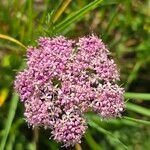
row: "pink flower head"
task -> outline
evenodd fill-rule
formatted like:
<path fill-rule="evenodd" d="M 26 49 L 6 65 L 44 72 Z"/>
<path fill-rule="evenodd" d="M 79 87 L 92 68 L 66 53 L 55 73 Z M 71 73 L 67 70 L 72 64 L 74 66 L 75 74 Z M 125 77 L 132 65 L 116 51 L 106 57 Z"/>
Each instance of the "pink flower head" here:
<path fill-rule="evenodd" d="M 91 109 L 103 118 L 108 118 L 120 116 L 124 108 L 123 96 L 124 90 L 115 83 L 119 78 L 119 74 L 114 60 L 109 57 L 110 53 L 100 38 L 92 34 L 91 36 L 79 38 L 77 42 L 69 40 L 62 36 L 52 38 L 42 37 L 38 40 L 39 45 L 36 47 L 29 47 L 27 51 L 27 68 L 18 74 L 15 81 L 15 88 L 20 96 L 21 101 L 25 104 L 25 112 L 24 114 L 29 125 L 33 126 L 40 126 L 52 129 L 52 135 L 56 141 L 64 143 L 65 146 L 73 145 L 81 142 L 81 139 L 87 128 L 87 122 L 84 116 L 84 113 Z"/>
<path fill-rule="evenodd" d="M 54 137 L 54 138 L 56 141 L 65 143 L 64 147 L 65 146 L 69 146 L 72 145 L 72 146 L 76 144 L 77 143 L 81 143 L 81 139 L 87 128 L 87 124 L 85 119 L 77 113 L 73 112 L 66 112 L 66 114 L 63 114 L 62 118 L 61 119 L 57 119 L 56 124 L 55 122 L 54 128 L 52 132 L 52 134 Z"/>

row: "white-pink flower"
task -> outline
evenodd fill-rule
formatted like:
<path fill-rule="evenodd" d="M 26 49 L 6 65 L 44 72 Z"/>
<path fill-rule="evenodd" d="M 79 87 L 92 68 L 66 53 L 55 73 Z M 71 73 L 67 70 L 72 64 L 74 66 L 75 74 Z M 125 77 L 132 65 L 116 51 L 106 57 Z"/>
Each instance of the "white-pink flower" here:
<path fill-rule="evenodd" d="M 109 57 L 110 53 L 100 38 L 92 34 L 91 36 L 79 38 L 77 42 L 73 40 L 69 40 L 62 36 L 52 38 L 42 37 L 39 39 L 37 47 L 29 47 L 27 51 L 27 68 L 16 76 L 15 84 L 15 88 L 20 96 L 21 101 L 25 104 L 25 112 L 24 114 L 29 125 L 36 126 L 51 127 L 53 138 L 59 142 L 63 142 L 66 147 L 81 142 L 81 139 L 87 128 L 87 122 L 83 114 L 90 109 L 91 109 L 103 118 L 119 117 L 124 108 L 124 104 L 123 97 L 124 89 L 118 86 L 116 82 L 119 78 L 119 74 L 114 60 Z"/>

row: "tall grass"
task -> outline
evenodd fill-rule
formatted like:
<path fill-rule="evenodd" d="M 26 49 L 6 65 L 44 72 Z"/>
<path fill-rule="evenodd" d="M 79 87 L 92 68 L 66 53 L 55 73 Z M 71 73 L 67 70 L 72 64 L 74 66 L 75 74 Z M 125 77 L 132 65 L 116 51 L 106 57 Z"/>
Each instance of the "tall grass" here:
<path fill-rule="evenodd" d="M 149 89 L 150 80 L 149 79 L 150 74 L 149 69 L 150 62 L 149 47 L 150 40 L 149 35 L 150 31 L 148 19 L 149 15 L 148 11 L 150 7 L 148 0 L 143 1 L 129 0 L 122 1 L 120 0 L 96 0 L 92 1 L 86 0 L 85 1 L 57 0 L 57 2 L 53 0 L 46 0 L 41 2 L 29 0 L 22 1 L 14 0 L 12 1 L 6 0 L 0 3 L 0 87 L 0 101 L 3 100 L 3 104 L 0 108 L 0 150 L 7 149 L 35 149 L 36 146 L 34 132 L 26 124 L 23 120 L 23 109 L 21 103 L 18 104 L 18 96 L 13 94 L 13 81 L 17 72 L 25 60 L 24 57 L 26 46 L 30 44 L 33 45 L 37 43 L 33 42 L 40 36 L 53 36 L 61 34 L 74 38 L 80 35 L 89 34 L 93 32 L 101 36 L 111 50 L 112 54 L 119 66 L 121 74 L 121 82 L 126 89 L 125 97 L 126 105 L 126 110 L 123 119 L 104 120 L 102 121 L 95 115 L 88 112 L 87 116 L 90 128 L 83 140 L 81 147 L 76 146 L 76 148 L 99 150 L 104 149 L 115 149 L 113 150 L 127 149 L 131 150 L 135 149 L 144 150 L 149 148 L 150 136 L 150 122 L 149 120 L 150 112 L 148 108 L 150 98 Z M 39 149 L 52 149 L 56 150 L 61 148 L 60 145 L 51 140 L 48 140 L 49 136 L 46 131 L 40 130 L 38 144 Z M 9 90 L 8 95 L 5 99 L 1 91 L 5 89 Z"/>

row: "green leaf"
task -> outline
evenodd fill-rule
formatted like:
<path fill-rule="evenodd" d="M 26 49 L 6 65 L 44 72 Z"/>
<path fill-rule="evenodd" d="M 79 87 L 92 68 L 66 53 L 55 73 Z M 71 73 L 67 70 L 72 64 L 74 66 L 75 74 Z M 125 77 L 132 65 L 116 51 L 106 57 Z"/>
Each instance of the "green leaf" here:
<path fill-rule="evenodd" d="M 134 93 L 126 92 L 124 95 L 125 98 L 130 99 L 142 100 L 146 100 L 150 101 L 150 94 L 146 93 Z"/>
<path fill-rule="evenodd" d="M 146 116 L 150 116 L 150 110 L 148 110 L 148 109 L 141 106 L 135 105 L 137 104 L 129 103 L 129 101 L 126 105 L 128 110 L 134 111 L 135 112 Z"/>
<path fill-rule="evenodd" d="M 4 39 L 15 43 L 26 49 L 26 48 L 22 43 L 15 39 L 9 36 L 2 34 L 0 34 L 0 39 Z"/>
<path fill-rule="evenodd" d="M 10 105 L 9 112 L 8 113 L 8 117 L 6 121 L 4 132 L 1 143 L 0 144 L 0 150 L 4 150 L 8 135 L 12 124 L 12 122 L 14 118 L 18 102 L 18 98 L 19 99 L 17 94 L 15 93 L 12 98 Z"/>
<path fill-rule="evenodd" d="M 106 126 L 104 125 L 106 124 L 121 125 L 137 126 L 138 126 L 142 124 L 144 124 L 144 122 L 140 122 L 141 120 L 136 121 L 128 117 L 128 120 L 125 115 L 125 118 L 124 116 L 121 118 L 114 118 L 107 120 L 105 120 L 101 121 L 101 119 L 98 115 L 94 114 L 86 114 L 86 117 L 89 119 L 91 119 L 100 124 L 101 124 L 103 123 L 101 122 L 106 123 L 102 126 Z M 146 125 L 148 124 L 146 123 L 145 123 Z"/>
<path fill-rule="evenodd" d="M 99 6 L 100 2 L 101 4 L 103 0 L 96 0 L 92 2 L 87 5 L 78 11 L 77 11 L 73 14 L 70 15 L 65 19 L 63 21 L 56 25 L 54 31 L 56 32 L 60 32 L 62 31 L 71 24 L 75 22 L 76 21 L 77 21 L 83 17 L 86 13 L 94 9 L 98 6 Z"/>
<path fill-rule="evenodd" d="M 60 8 L 59 10 L 58 8 L 58 10 L 55 14 L 53 21 L 54 24 L 57 20 L 58 20 L 61 15 L 65 10 L 69 4 L 70 4 L 71 0 L 65 0 Z"/>
<path fill-rule="evenodd" d="M 91 134 L 90 131 L 88 131 L 85 136 L 85 138 L 88 144 L 91 148 L 93 150 L 102 150 L 102 149 L 99 144 L 96 143 Z"/>
<path fill-rule="evenodd" d="M 142 120 L 129 117 L 126 116 L 122 118 L 124 118 L 124 119 L 132 121 L 138 123 L 146 125 L 150 125 L 150 121 Z"/>
<path fill-rule="evenodd" d="M 28 30 L 27 31 L 29 32 L 26 33 L 30 39 L 32 37 L 33 27 L 33 1 L 31 0 L 27 0 L 27 4 L 28 8 L 27 11 L 28 15 L 27 13 L 28 18 L 28 22 L 27 20 L 28 24 Z"/>
<path fill-rule="evenodd" d="M 126 145 L 123 143 L 116 137 L 110 132 L 106 130 L 100 126 L 96 123 L 90 120 L 88 123 L 90 126 L 96 129 L 98 129 L 96 130 L 108 136 L 114 141 L 121 145 L 122 145 L 123 148 L 127 150 L 128 149 Z"/>

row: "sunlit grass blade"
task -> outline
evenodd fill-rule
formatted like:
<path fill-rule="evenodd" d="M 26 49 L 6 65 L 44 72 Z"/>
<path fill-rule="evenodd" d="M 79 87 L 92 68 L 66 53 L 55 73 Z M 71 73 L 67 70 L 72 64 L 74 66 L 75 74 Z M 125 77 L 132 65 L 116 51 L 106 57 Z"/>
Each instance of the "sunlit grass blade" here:
<path fill-rule="evenodd" d="M 100 126 L 96 123 L 90 120 L 88 123 L 90 126 L 96 129 L 98 129 L 96 130 L 108 136 L 114 141 L 123 146 L 121 147 L 127 150 L 128 149 L 126 145 L 124 144 L 116 137 L 110 132 L 106 130 Z"/>
<path fill-rule="evenodd" d="M 55 32 L 60 32 L 62 31 L 68 26 L 76 21 L 77 21 L 83 17 L 86 13 L 92 10 L 98 6 L 99 6 L 100 2 L 101 4 L 103 0 L 96 0 L 92 2 L 87 5 L 78 11 L 71 15 L 70 15 L 65 19 L 61 22 L 55 26 Z"/>
<path fill-rule="evenodd" d="M 129 103 L 129 101 L 126 105 L 128 110 L 134 111 L 135 112 L 146 116 L 150 116 L 150 110 L 141 106 L 135 105 L 137 104 Z"/>
<path fill-rule="evenodd" d="M 134 93 L 126 92 L 124 95 L 125 98 L 131 99 L 142 100 L 146 100 L 150 101 L 150 94 L 148 93 Z"/>
<path fill-rule="evenodd" d="M 10 105 L 9 112 L 8 113 L 8 117 L 6 121 L 5 126 L 4 132 L 1 143 L 0 144 L 0 150 L 4 150 L 7 139 L 11 126 L 12 122 L 14 118 L 18 102 L 18 98 L 19 99 L 17 94 L 15 93 L 12 98 Z"/>
<path fill-rule="evenodd" d="M 133 118 L 125 116 L 124 118 L 123 116 L 124 119 L 132 121 L 138 123 L 145 125 L 150 125 L 150 121 L 147 121 Z"/>
<path fill-rule="evenodd" d="M 54 23 L 58 20 L 61 15 L 65 10 L 69 4 L 70 4 L 71 0 L 65 0 L 62 5 L 60 9 L 58 9 L 58 10 L 54 16 L 53 23 Z"/>
<path fill-rule="evenodd" d="M 22 44 L 22 43 L 15 39 L 11 37 L 6 35 L 0 34 L 0 38 L 3 39 L 13 42 L 17 44 L 26 49 L 26 46 Z"/>
<path fill-rule="evenodd" d="M 8 95 L 8 89 L 5 88 L 5 89 L 0 90 L 0 108 L 2 106 L 6 99 Z"/>
<path fill-rule="evenodd" d="M 81 145 L 77 143 L 76 145 L 75 143 L 75 150 L 82 150 Z"/>

